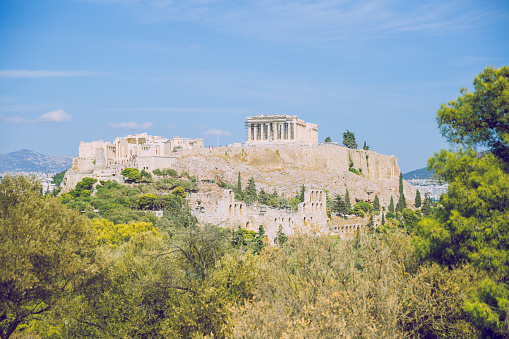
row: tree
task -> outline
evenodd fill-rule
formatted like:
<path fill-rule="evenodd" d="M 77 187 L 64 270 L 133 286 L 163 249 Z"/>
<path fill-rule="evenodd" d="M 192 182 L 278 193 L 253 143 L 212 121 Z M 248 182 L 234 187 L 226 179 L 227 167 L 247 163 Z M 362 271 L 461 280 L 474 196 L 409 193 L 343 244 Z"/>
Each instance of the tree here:
<path fill-rule="evenodd" d="M 370 148 L 369 144 L 368 146 L 365 140 L 364 142 L 363 149 L 365 150 L 369 150 Z"/>
<path fill-rule="evenodd" d="M 327 137 L 326 137 L 324 141 L 325 143 L 329 143 L 333 141 L 331 140 L 330 136 L 329 136 Z"/>
<path fill-rule="evenodd" d="M 304 183 L 301 188 L 300 195 L 300 202 L 304 202 L 305 198 L 305 193 L 306 189 Z"/>
<path fill-rule="evenodd" d="M 509 123 L 507 119 L 509 106 L 509 68 L 505 66 L 496 70 L 488 66 L 474 81 L 475 92 L 469 93 L 463 88 L 459 98 L 439 108 L 437 120 L 443 135 L 451 144 L 464 146 L 451 151 L 442 150 L 428 161 L 428 168 L 434 170 L 435 176 L 449 184 L 448 192 L 441 196 L 439 206 L 431 218 L 425 218 L 414 228 L 416 253 L 422 258 L 450 267 L 467 262 L 476 268 L 486 273 L 486 279 L 474 286 L 470 292 L 464 308 L 472 320 L 483 332 L 483 337 L 508 337 L 507 321 L 509 305 L 509 222 L 509 172 Z M 488 147 L 488 152 L 479 152 L 475 149 L 479 146 Z M 431 203 L 426 198 L 422 209 L 425 216 L 425 206 Z"/>
<path fill-rule="evenodd" d="M 383 225 L 381 226 L 385 225 L 385 216 L 384 218 L 385 213 L 382 213 L 381 225 Z"/>
<path fill-rule="evenodd" d="M 394 201 L 392 196 L 391 195 L 390 203 L 388 207 L 388 211 L 391 213 L 394 213 Z"/>
<path fill-rule="evenodd" d="M 338 194 L 335 199 L 334 202 L 334 210 L 341 215 L 345 215 L 349 213 L 350 209 L 350 208 L 345 200 Z"/>
<path fill-rule="evenodd" d="M 254 253 L 260 254 L 264 247 L 266 247 L 265 241 L 265 231 L 263 226 L 261 225 L 260 224 L 258 232 L 255 237 L 253 241 L 253 249 Z"/>
<path fill-rule="evenodd" d="M 283 232 L 282 227 L 282 225 L 279 225 L 277 235 L 276 233 L 276 237 L 274 240 L 275 243 L 281 248 L 288 239 L 288 235 L 287 237 Z"/>
<path fill-rule="evenodd" d="M 237 184 L 236 191 L 234 192 L 238 200 L 242 200 L 242 190 L 241 175 L 239 171 L 238 173 L 238 180 Z"/>
<path fill-rule="evenodd" d="M 374 211 L 378 214 L 380 210 L 380 204 L 379 199 L 377 195 L 376 194 L 374 199 L 373 206 Z"/>
<path fill-rule="evenodd" d="M 146 171 L 143 169 L 140 173 L 140 179 L 144 179 L 145 182 L 152 182 L 152 177 L 151 173 Z"/>
<path fill-rule="evenodd" d="M 398 202 L 396 206 L 396 210 L 397 212 L 401 212 L 407 207 L 406 200 L 404 193 L 403 182 L 403 176 L 401 172 L 400 171 L 399 184 L 399 197 Z"/>
<path fill-rule="evenodd" d="M 125 177 L 127 182 L 139 182 L 141 178 L 141 176 L 138 169 L 134 168 L 125 168 L 122 172 L 121 170 L 121 175 Z"/>
<path fill-rule="evenodd" d="M 415 205 L 416 208 L 420 208 L 422 203 L 421 198 L 421 196 L 419 190 L 416 190 Z"/>
<path fill-rule="evenodd" d="M 251 177 L 245 190 L 243 194 L 245 202 L 252 202 L 257 201 L 257 192 L 255 182 L 253 177 Z"/>
<path fill-rule="evenodd" d="M 68 193 L 74 197 L 73 198 L 90 196 L 93 188 L 93 186 L 97 181 L 97 179 L 88 177 L 85 177 L 80 181 L 76 184 L 75 188 Z"/>
<path fill-rule="evenodd" d="M 176 186 L 172 191 L 172 194 L 174 194 L 183 198 L 186 198 L 187 194 L 184 189 L 180 186 Z"/>
<path fill-rule="evenodd" d="M 139 197 L 136 202 L 137 202 L 138 208 L 142 209 L 143 210 L 150 210 L 154 209 L 155 203 L 157 201 L 157 197 L 155 194 L 149 193 L 148 194 L 144 194 Z"/>
<path fill-rule="evenodd" d="M 76 293 L 96 273 L 95 252 L 96 241 L 88 220 L 59 202 L 58 198 L 46 196 L 42 198 L 38 193 L 41 187 L 39 182 L 23 176 L 17 177 L 5 176 L 0 184 L 0 335 L 2 339 L 9 338 L 19 325 L 24 324 L 53 308 L 63 298 Z"/>
<path fill-rule="evenodd" d="M 357 149 L 358 147 L 357 142 L 356 144 L 354 133 L 347 130 L 347 131 L 343 133 L 343 145 L 349 148 L 353 149 Z"/>
<path fill-rule="evenodd" d="M 488 67 L 474 79 L 474 92 L 470 93 L 464 87 L 460 91 L 462 95 L 458 99 L 442 105 L 437 114 L 437 122 L 442 134 L 452 144 L 461 145 L 474 148 L 478 146 L 488 147 L 489 151 L 507 164 L 509 163 L 509 122 L 507 118 L 509 114 L 509 66 L 504 66 L 498 69 Z"/>
<path fill-rule="evenodd" d="M 349 211 L 351 209 L 351 205 L 349 191 L 347 188 L 346 191 L 344 198 L 346 204 Z"/>

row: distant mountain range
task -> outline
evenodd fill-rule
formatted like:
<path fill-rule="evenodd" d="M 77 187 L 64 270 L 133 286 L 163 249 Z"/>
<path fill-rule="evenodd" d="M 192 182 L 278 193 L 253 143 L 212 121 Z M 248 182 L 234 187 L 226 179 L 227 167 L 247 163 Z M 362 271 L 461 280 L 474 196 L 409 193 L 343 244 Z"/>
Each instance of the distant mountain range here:
<path fill-rule="evenodd" d="M 432 169 L 429 173 L 426 168 L 422 168 L 403 174 L 403 179 L 405 180 L 418 179 L 431 179 L 434 171 Z"/>
<path fill-rule="evenodd" d="M 0 173 L 7 172 L 35 172 L 52 173 L 59 172 L 71 168 L 73 157 L 69 156 L 55 156 L 42 154 L 26 149 L 4 154 L 0 154 Z"/>

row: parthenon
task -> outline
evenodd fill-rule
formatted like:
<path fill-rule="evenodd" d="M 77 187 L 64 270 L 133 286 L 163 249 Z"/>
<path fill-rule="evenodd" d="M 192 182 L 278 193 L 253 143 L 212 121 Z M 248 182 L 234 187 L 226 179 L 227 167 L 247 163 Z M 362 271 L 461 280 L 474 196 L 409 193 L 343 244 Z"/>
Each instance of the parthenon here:
<path fill-rule="evenodd" d="M 300 119 L 295 115 L 256 115 L 258 116 L 247 117 L 246 125 L 248 129 L 248 135 L 246 144 L 286 143 L 318 143 L 318 124 L 307 123 Z"/>

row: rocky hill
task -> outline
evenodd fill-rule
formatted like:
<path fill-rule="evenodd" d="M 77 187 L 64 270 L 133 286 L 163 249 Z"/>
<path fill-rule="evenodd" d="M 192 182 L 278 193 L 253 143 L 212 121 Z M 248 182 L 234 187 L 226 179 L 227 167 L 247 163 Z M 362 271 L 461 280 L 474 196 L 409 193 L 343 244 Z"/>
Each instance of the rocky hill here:
<path fill-rule="evenodd" d="M 64 156 L 64 157 L 41 154 L 27 149 L 23 149 L 15 152 L 0 154 L 0 173 L 7 172 L 35 172 L 52 173 L 59 172 L 71 168 L 73 158 L 69 156 Z"/>

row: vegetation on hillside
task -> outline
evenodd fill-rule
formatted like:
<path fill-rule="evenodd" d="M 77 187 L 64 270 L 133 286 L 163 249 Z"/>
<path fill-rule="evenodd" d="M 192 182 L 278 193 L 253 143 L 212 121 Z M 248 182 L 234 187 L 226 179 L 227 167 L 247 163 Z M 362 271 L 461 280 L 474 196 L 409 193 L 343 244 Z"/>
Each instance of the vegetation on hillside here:
<path fill-rule="evenodd" d="M 498 69 L 488 68 L 476 78 L 474 93 L 463 92 L 459 99 L 443 106 L 438 113 L 439 124 L 445 136 L 457 147 L 451 151 L 443 150 L 430 159 L 429 166 L 441 180 L 449 182 L 449 190 L 435 206 L 426 195 L 419 210 L 391 201 L 388 208 L 357 201 L 352 207 L 348 193 L 330 199 L 327 206 L 373 216 L 381 212 L 385 225 L 360 231 L 350 239 L 321 234 L 318 230 L 289 237 L 279 231 L 275 246 L 269 245 L 262 224 L 256 232 L 239 228 L 233 231 L 211 225 L 199 225 L 190 212 L 183 195 L 196 189 L 196 181 L 170 175 L 154 182 L 123 185 L 110 181 L 95 182 L 85 177 L 72 191 L 59 198 L 41 195 L 39 183 L 31 178 L 6 176 L 0 184 L 0 338 L 405 338 L 507 338 L 509 334 L 509 170 L 509 139 L 506 119 L 509 105 L 509 67 Z M 234 192 L 244 199 L 280 199 L 255 187 L 254 179 L 243 189 L 240 183 Z M 156 218 L 149 210 L 164 209 L 164 217 Z M 306 188 L 302 187 L 294 199 L 299 202 Z"/>

